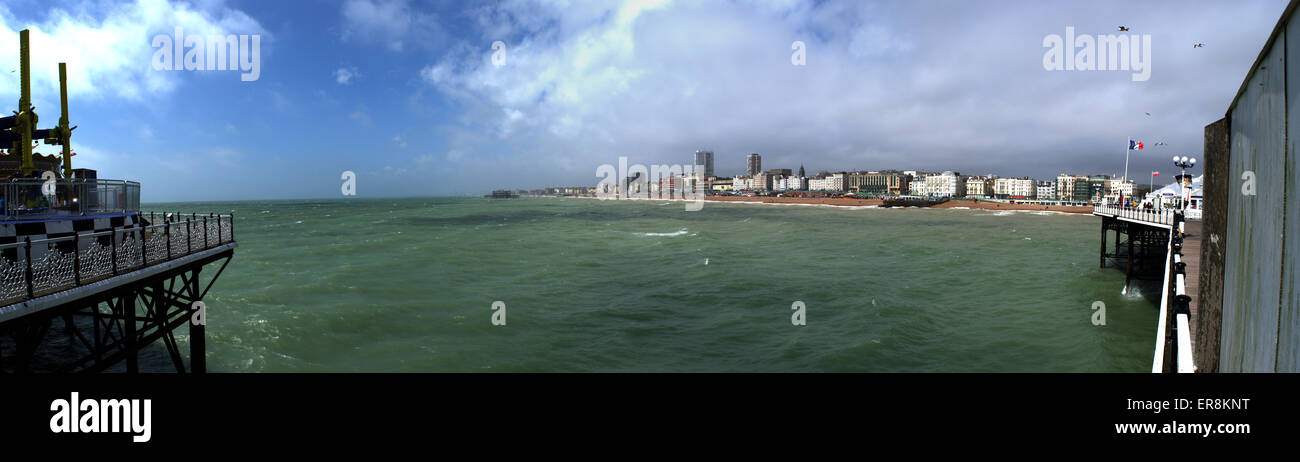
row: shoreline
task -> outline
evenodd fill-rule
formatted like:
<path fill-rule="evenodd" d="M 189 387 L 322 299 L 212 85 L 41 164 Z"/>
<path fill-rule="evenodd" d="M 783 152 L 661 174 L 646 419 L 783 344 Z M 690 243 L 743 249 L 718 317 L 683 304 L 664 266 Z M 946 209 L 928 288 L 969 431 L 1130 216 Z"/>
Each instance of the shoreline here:
<path fill-rule="evenodd" d="M 881 207 L 884 202 L 879 199 L 812 198 L 786 197 L 706 196 L 703 200 L 718 202 L 760 203 L 771 204 L 814 205 L 822 205 L 848 207 Z M 944 209 L 960 208 L 969 209 L 994 210 L 1046 211 L 1077 214 L 1092 214 L 1093 208 L 1088 206 L 1012 204 L 999 202 L 965 199 L 952 199 L 943 203 L 923 208 Z M 689 199 L 675 198 L 632 197 L 609 200 L 642 200 L 665 201 L 683 201 Z M 596 197 L 584 196 L 566 196 L 571 197 L 601 199 Z"/>

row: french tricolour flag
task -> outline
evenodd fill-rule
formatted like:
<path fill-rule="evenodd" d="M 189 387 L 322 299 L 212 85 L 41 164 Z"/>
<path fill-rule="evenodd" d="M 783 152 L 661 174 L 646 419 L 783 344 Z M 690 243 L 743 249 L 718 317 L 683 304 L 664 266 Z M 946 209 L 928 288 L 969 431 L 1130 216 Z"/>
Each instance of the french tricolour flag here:
<path fill-rule="evenodd" d="M 1129 140 L 1129 145 L 1128 149 L 1131 150 L 1142 150 L 1144 145 L 1142 142 L 1131 140 Z"/>

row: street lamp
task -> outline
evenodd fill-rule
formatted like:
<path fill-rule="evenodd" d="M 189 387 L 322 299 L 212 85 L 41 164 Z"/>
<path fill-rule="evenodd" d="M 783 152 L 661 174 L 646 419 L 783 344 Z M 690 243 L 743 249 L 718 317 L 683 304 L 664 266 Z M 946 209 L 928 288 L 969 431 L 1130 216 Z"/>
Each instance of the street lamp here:
<path fill-rule="evenodd" d="M 1190 158 L 1186 156 L 1174 156 L 1173 159 L 1174 165 L 1182 169 L 1182 173 L 1179 178 L 1180 191 L 1190 186 L 1182 183 L 1186 177 L 1186 169 L 1194 167 L 1196 163 L 1196 158 Z M 1179 202 L 1183 202 L 1181 208 L 1185 210 L 1187 205 L 1185 200 L 1181 200 L 1181 197 Z"/>

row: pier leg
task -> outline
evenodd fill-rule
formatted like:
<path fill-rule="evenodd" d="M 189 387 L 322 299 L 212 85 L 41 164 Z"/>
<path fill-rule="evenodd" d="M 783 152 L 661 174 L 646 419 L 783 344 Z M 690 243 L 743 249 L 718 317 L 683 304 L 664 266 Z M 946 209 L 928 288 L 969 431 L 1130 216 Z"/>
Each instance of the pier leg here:
<path fill-rule="evenodd" d="M 206 372 L 205 328 L 205 324 L 196 324 L 191 317 L 190 327 L 191 367 L 191 372 L 195 374 L 202 374 Z M 200 296 L 199 287 L 199 269 L 195 269 L 192 273 L 192 277 L 189 280 L 189 296 L 191 300 L 198 301 Z"/>
<path fill-rule="evenodd" d="M 1125 293 L 1127 293 L 1127 289 L 1132 278 L 1133 268 L 1134 250 L 1133 237 L 1130 233 L 1128 237 L 1128 255 L 1126 272 Z"/>
<path fill-rule="evenodd" d="M 1115 237 L 1113 253 L 1117 258 L 1120 254 L 1120 245 L 1121 243 L 1120 238 L 1121 234 L 1121 230 L 1118 223 L 1116 223 L 1115 233 Z M 1123 229 L 1123 234 L 1131 240 L 1132 235 L 1131 234 L 1132 229 L 1126 225 L 1125 225 Z"/>
<path fill-rule="evenodd" d="M 1105 251 L 1106 247 L 1107 235 L 1106 219 L 1104 217 L 1101 229 L 1101 237 L 1099 263 L 1100 268 L 1105 268 Z"/>
<path fill-rule="evenodd" d="M 127 373 L 138 373 L 138 350 L 136 334 L 136 317 L 134 301 L 135 296 L 134 292 L 119 294 L 119 305 L 124 318 L 126 355 L 126 363 Z"/>

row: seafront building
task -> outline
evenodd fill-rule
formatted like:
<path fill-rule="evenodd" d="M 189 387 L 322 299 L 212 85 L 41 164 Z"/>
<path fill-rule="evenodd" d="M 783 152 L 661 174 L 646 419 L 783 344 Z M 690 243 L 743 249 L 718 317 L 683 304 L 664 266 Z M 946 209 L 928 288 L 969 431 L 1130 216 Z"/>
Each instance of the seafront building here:
<path fill-rule="evenodd" d="M 1006 180 L 1006 198 L 1015 199 L 1022 199 L 1035 198 L 1037 193 L 1036 188 L 1036 181 L 1025 177 L 1027 178 L 1013 178 Z"/>
<path fill-rule="evenodd" d="M 703 150 L 696 150 L 694 157 L 694 165 L 703 165 L 703 176 L 707 178 L 715 176 L 714 163 L 714 155 L 713 151 Z"/>
<path fill-rule="evenodd" d="M 768 172 L 759 172 L 753 175 L 748 188 L 757 191 L 766 191 L 772 189 L 772 181 L 774 175 Z"/>
<path fill-rule="evenodd" d="M 1078 175 L 1061 174 L 1057 177 L 1056 184 L 1056 196 L 1057 200 L 1084 202 L 1089 202 L 1092 196 L 1089 184 L 1090 180 L 1088 176 Z"/>
<path fill-rule="evenodd" d="M 1036 191 L 1036 199 L 1041 200 L 1056 200 L 1056 187 L 1054 182 L 1048 181 L 1037 182 Z"/>
<path fill-rule="evenodd" d="M 1135 190 L 1135 184 L 1132 180 L 1127 181 L 1119 180 L 1111 180 L 1108 196 L 1117 197 L 1122 194 L 1125 198 L 1133 197 Z"/>
<path fill-rule="evenodd" d="M 992 193 L 994 179 L 984 176 L 971 176 L 966 178 L 966 196 L 978 198 L 989 197 Z"/>
<path fill-rule="evenodd" d="M 909 178 L 899 173 L 863 172 L 853 172 L 848 175 L 846 190 L 875 194 L 905 194 L 908 190 Z"/>
<path fill-rule="evenodd" d="M 930 173 L 916 170 L 846 171 L 831 173 L 823 170 L 814 177 L 806 177 L 804 166 L 800 166 L 797 174 L 791 169 L 758 170 L 751 175 L 722 178 L 709 175 L 713 152 L 702 150 L 696 152 L 695 159 L 702 167 L 698 173 L 681 174 L 669 179 L 649 181 L 638 173 L 625 179 L 624 190 L 627 195 L 648 195 L 652 194 L 675 195 L 698 188 L 709 194 L 730 194 L 745 191 L 764 193 L 796 191 L 844 192 L 942 197 L 1011 200 L 1050 200 L 1098 203 L 1115 199 L 1121 194 L 1130 198 L 1137 191 L 1135 183 L 1104 175 L 1077 175 L 1061 173 L 1054 181 L 1039 181 L 1029 178 L 1000 178 L 993 175 L 964 176 L 957 172 Z M 761 169 L 761 156 L 756 153 L 747 156 L 747 169 Z M 566 194 L 555 188 L 544 190 L 547 194 Z"/>
<path fill-rule="evenodd" d="M 714 194 L 733 191 L 733 182 L 732 178 L 713 178 L 710 183 L 710 189 Z"/>
<path fill-rule="evenodd" d="M 960 173 L 951 171 L 946 171 L 938 175 L 932 175 L 925 177 L 924 183 L 924 195 L 943 197 L 961 197 L 966 195 L 966 183 Z"/>
<path fill-rule="evenodd" d="M 746 157 L 746 176 L 751 178 L 761 172 L 762 172 L 761 163 L 761 156 L 757 153 L 752 153 Z"/>

